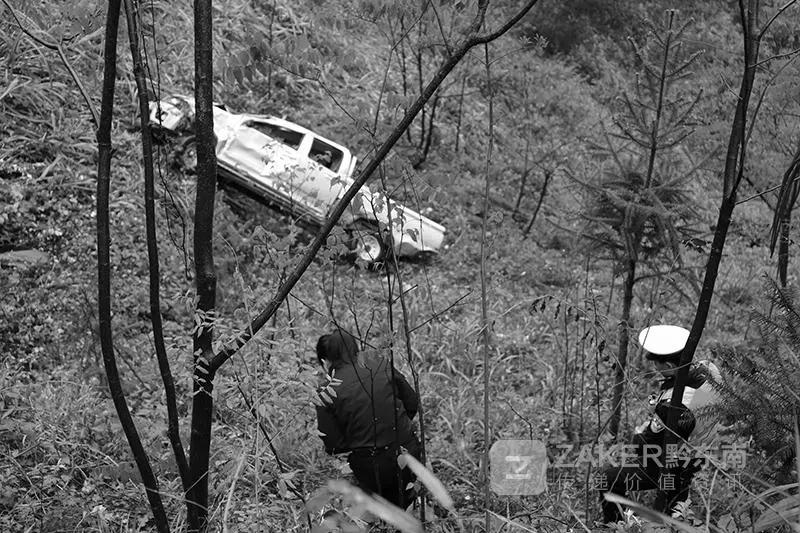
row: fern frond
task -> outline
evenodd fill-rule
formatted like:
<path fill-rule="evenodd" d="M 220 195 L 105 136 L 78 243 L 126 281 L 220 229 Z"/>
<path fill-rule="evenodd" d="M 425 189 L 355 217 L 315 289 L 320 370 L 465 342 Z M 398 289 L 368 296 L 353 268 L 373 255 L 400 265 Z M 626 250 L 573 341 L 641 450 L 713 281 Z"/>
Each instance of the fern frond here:
<path fill-rule="evenodd" d="M 713 384 L 720 394 L 722 400 L 717 414 L 724 420 L 737 423 L 741 432 L 753 438 L 756 446 L 774 467 L 775 475 L 781 475 L 786 469 L 781 467 L 796 454 L 793 431 L 794 415 L 800 408 L 800 317 L 795 290 L 780 288 L 772 279 L 765 282 L 765 296 L 772 309 L 770 314 L 753 313 L 752 318 L 760 334 L 757 345 L 740 350 L 729 347 L 717 349 L 717 354 L 723 362 L 723 370 L 726 376 L 726 381 Z"/>

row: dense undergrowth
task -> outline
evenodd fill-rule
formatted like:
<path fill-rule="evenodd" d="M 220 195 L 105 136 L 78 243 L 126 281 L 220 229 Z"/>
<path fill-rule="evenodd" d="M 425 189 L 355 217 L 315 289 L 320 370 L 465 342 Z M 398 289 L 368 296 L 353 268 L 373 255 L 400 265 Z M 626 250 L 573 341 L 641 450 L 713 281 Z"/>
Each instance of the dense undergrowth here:
<path fill-rule="evenodd" d="M 347 476 L 346 462 L 326 456 L 317 437 L 311 394 L 321 375 L 313 360 L 313 345 L 334 319 L 359 333 L 368 346 L 394 358 L 404 373 L 419 372 L 428 463 L 453 496 L 459 519 L 428 509 L 429 531 L 481 531 L 484 507 L 481 471 L 484 450 L 483 375 L 490 372 L 490 428 L 492 439 L 539 439 L 554 451 L 559 444 L 583 445 L 607 440 L 621 274 L 612 262 L 588 255 L 579 235 L 579 195 L 569 173 L 597 180 L 596 147 L 620 110 L 615 99 L 633 77 L 620 44 L 602 34 L 619 30 L 615 24 L 595 28 L 591 38 L 574 43 L 520 40 L 535 24 L 491 47 L 493 85 L 485 80 L 478 54 L 468 60 L 442 91 L 429 152 L 423 155 L 425 128 L 417 121 L 385 166 L 392 195 L 422 210 L 448 227 L 447 247 L 430 263 L 404 262 L 380 271 L 365 270 L 323 251 L 270 324 L 218 374 L 211 463 L 211 528 L 244 531 L 307 531 L 310 521 L 297 494 L 308 498 L 328 480 Z M 108 394 L 97 337 L 94 218 L 95 150 L 89 113 L 55 53 L 31 42 L 7 16 L 2 23 L 0 51 L 5 88 L 0 91 L 0 252 L 35 250 L 48 254 L 37 262 L 3 262 L 0 266 L 0 454 L 0 528 L 4 531 L 148 531 L 152 526 L 146 500 Z M 274 113 L 311 127 L 367 157 L 375 140 L 364 131 L 373 118 L 391 36 L 379 13 L 329 2 L 275 2 L 261 7 L 234 0 L 217 6 L 217 98 L 236 110 Z M 123 52 L 116 101 L 112 187 L 113 339 L 130 407 L 157 473 L 175 531 L 181 531 L 185 506 L 165 430 L 166 415 L 149 322 L 140 150 L 130 64 Z M 636 294 L 630 331 L 660 321 L 690 325 L 718 194 L 722 122 L 731 115 L 726 83 L 738 75 L 735 27 L 727 10 L 705 7 L 692 27 L 710 48 L 693 82 L 716 97 L 700 99 L 696 131 L 685 157 L 699 168 L 690 190 L 697 203 L 697 240 L 681 244 L 684 275 L 651 276 Z M 245 323 L 273 293 L 309 237 L 238 190 L 221 187 L 215 217 L 220 337 Z M 187 440 L 191 381 L 191 334 L 195 325 L 191 233 L 194 179 L 171 167 L 166 149 L 158 157 L 162 311 L 169 358 L 176 378 L 184 444 Z M 739 364 L 728 346 L 755 348 L 761 337 L 749 311 L 770 312 L 760 278 L 775 273 L 765 245 L 770 212 L 756 197 L 739 206 L 700 355 Z M 708 469 L 695 484 L 686 520 L 744 532 L 763 511 L 753 500 L 779 478 L 763 444 L 750 439 L 752 460 L 736 475 Z M 599 514 L 586 467 L 564 473 L 540 496 L 491 498 L 494 530 L 579 531 L 591 526 Z M 154 94 L 192 91 L 191 8 L 183 3 L 152 2 L 153 22 L 144 28 L 159 44 L 148 56 Z M 492 100 L 493 144 L 486 258 L 491 334 L 490 368 L 484 368 L 480 344 L 480 247 L 490 96 Z M 97 101 L 101 17 L 83 20 L 81 39 L 69 41 L 66 54 Z M 628 366 L 622 429 L 627 434 L 647 411 L 644 400 L 656 381 L 636 350 Z M 787 144 L 753 135 L 753 188 L 773 183 Z M 392 69 L 385 101 L 401 106 L 405 79 Z M 442 51 L 418 41 L 428 71 Z M 244 71 L 266 52 L 283 55 L 246 76 Z M 397 110 L 379 115 L 378 135 L 395 122 Z M 775 118 L 777 132 L 790 136 L 798 126 Z M 629 17 L 656 5 L 626 2 Z M 41 11 L 22 23 L 48 27 Z M 632 519 L 627 531 L 652 530 Z M 783 92 L 764 107 L 786 105 Z M 318 62 L 302 67 L 311 48 Z M 579 12 L 575 20 L 590 26 L 591 17 Z M 731 438 L 749 441 L 747 427 Z M 411 328 L 410 347 L 405 343 L 404 326 Z M 397 297 L 404 290 L 405 315 Z"/>

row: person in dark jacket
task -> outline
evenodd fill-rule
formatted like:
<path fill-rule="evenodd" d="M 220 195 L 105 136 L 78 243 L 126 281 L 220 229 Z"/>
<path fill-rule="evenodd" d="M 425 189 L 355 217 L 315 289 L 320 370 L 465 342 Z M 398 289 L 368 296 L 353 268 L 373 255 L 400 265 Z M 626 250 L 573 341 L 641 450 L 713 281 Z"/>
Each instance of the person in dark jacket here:
<path fill-rule="evenodd" d="M 319 363 L 325 368 L 329 382 L 319 393 L 322 405 L 317 406 L 318 429 L 326 452 L 330 454 L 348 453 L 348 462 L 360 487 L 369 493 L 375 493 L 403 509 L 413 501 L 413 491 L 408 486 L 414 483 L 415 477 L 408 468 L 401 468 L 396 460 L 403 449 L 419 459 L 421 446 L 415 434 L 412 420 L 418 411 L 419 398 L 404 376 L 386 360 L 377 356 L 360 358 L 356 339 L 342 329 L 319 337 L 316 348 Z"/>
<path fill-rule="evenodd" d="M 668 431 L 674 432 L 679 438 L 678 448 L 688 449 L 687 442 L 692 436 L 695 447 L 711 433 L 715 422 L 698 410 L 714 402 L 715 393 L 711 384 L 706 382 L 709 375 L 719 380 L 719 372 L 712 363 L 702 361 L 692 365 L 681 406 L 677 407 L 671 405 L 672 390 L 680 362 L 680 357 L 690 332 L 684 328 L 668 325 L 659 325 L 646 328 L 639 334 L 639 341 L 643 348 L 647 359 L 653 362 L 655 369 L 664 377 L 658 394 L 650 395 L 649 402 L 653 415 L 637 427 L 631 441 L 633 460 L 629 459 L 623 464 L 605 469 L 598 482 L 604 523 L 617 522 L 621 517 L 618 505 L 604 500 L 603 493 L 608 492 L 624 496 L 630 491 L 649 490 L 658 490 L 654 506 L 656 510 L 670 514 L 678 503 L 686 501 L 693 476 L 703 466 L 704 460 L 687 456 L 672 458 L 666 456 L 665 438 Z M 670 409 L 677 409 L 677 425 L 671 430 L 667 428 Z M 668 468 L 668 460 L 677 462 L 678 468 Z"/>

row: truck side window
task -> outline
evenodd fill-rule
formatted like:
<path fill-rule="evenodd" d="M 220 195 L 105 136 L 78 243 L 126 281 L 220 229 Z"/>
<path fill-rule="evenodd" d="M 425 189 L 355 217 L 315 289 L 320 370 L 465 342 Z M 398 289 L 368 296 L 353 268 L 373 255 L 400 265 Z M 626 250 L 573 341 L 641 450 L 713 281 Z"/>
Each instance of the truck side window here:
<path fill-rule="evenodd" d="M 259 122 L 251 122 L 246 125 L 272 138 L 293 149 L 297 150 L 302 142 L 303 134 L 298 132 L 275 125 Z"/>
<path fill-rule="evenodd" d="M 343 155 L 342 151 L 332 146 L 325 142 L 314 138 L 309 155 L 311 159 L 335 172 L 339 170 L 343 159 Z"/>

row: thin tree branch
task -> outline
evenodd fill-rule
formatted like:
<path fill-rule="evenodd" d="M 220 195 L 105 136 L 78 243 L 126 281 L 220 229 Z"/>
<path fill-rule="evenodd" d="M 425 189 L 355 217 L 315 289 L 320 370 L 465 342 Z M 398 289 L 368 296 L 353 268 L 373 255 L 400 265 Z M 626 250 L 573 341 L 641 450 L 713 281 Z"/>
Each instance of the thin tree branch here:
<path fill-rule="evenodd" d="M 537 217 L 543 203 L 544 198 L 546 194 L 549 183 L 553 173 L 552 171 L 545 170 L 545 178 L 543 183 L 541 192 L 538 199 L 533 213 L 530 220 L 527 225 L 523 233 L 525 239 L 527 238 Z"/>
<path fill-rule="evenodd" d="M 451 309 L 459 305 L 461 301 L 468 297 L 471 293 L 471 291 L 464 294 L 458 298 L 441 311 L 436 311 L 427 319 L 411 328 L 410 327 L 409 333 L 411 333 L 444 315 Z"/>
<path fill-rule="evenodd" d="M 761 61 L 756 64 L 757 67 L 777 59 L 782 59 L 795 56 L 796 57 L 800 52 L 800 48 L 784 53 L 775 55 Z"/>
<path fill-rule="evenodd" d="M 761 40 L 772 23 L 785 11 L 798 1 L 796 0 L 790 0 L 776 12 L 764 26 L 759 33 L 756 40 Z"/>
<path fill-rule="evenodd" d="M 436 7 L 435 2 L 430 1 L 429 4 L 434 13 L 435 18 L 441 35 L 443 40 L 444 45 L 448 55 L 452 54 L 451 53 L 451 47 L 449 43 L 442 24 L 441 18 Z"/>
<path fill-rule="evenodd" d="M 163 327 L 160 304 L 160 275 L 155 206 L 155 186 L 152 137 L 149 121 L 149 109 L 142 57 L 138 39 L 139 33 L 136 18 L 130 0 L 125 0 L 125 5 L 131 54 L 133 61 L 133 71 L 138 93 L 144 169 L 144 197 L 146 221 L 146 237 L 148 256 L 150 317 L 153 331 L 153 338 L 157 361 L 164 388 L 168 422 L 167 435 L 173 450 L 184 490 L 189 486 L 188 463 L 180 437 L 179 424 L 175 387 L 166 350 L 163 332 Z"/>
<path fill-rule="evenodd" d="M 241 386 L 241 382 L 237 375 L 237 387 L 251 415 L 255 420 L 262 434 L 267 441 L 269 447 L 275 459 L 277 465 L 281 473 L 286 473 L 286 468 L 284 462 L 280 457 L 274 445 L 273 440 L 260 418 L 251 400 L 247 396 Z M 307 501 L 303 493 L 293 486 L 287 484 L 286 488 L 296 496 L 305 506 Z M 309 526 L 309 530 L 313 529 L 310 516 L 306 513 L 307 522 Z"/>
<path fill-rule="evenodd" d="M 106 24 L 103 83 L 101 111 L 96 135 L 98 144 L 97 197 L 96 206 L 97 220 L 98 292 L 98 327 L 104 366 L 112 399 L 121 425 L 142 478 L 149 504 L 159 533 L 169 533 L 169 522 L 159 493 L 158 482 L 154 474 L 126 401 L 114 353 L 111 314 L 110 222 L 109 207 L 111 164 L 111 136 L 117 56 L 116 52 L 121 4 L 120 0 L 109 0 Z"/>
<path fill-rule="evenodd" d="M 487 43 L 500 37 L 525 15 L 539 0 L 528 0 L 524 6 L 505 24 L 498 30 L 490 34 L 481 36 L 469 36 L 454 51 L 453 55 L 441 65 L 423 91 L 409 108 L 401 121 L 380 146 L 373 157 L 354 179 L 352 184 L 342 196 L 333 209 L 302 257 L 261 313 L 254 318 L 249 327 L 242 328 L 237 336 L 224 342 L 223 347 L 211 359 L 209 367 L 210 371 L 215 371 L 252 338 L 253 334 L 260 330 L 267 321 L 272 316 L 311 263 L 326 241 L 329 234 L 360 189 L 382 162 L 397 141 L 403 134 L 428 100 L 470 49 L 479 44 Z M 485 13 L 487 0 L 481 0 L 478 14 Z M 480 25 L 473 24 L 476 33 Z"/>
<path fill-rule="evenodd" d="M 83 98 L 92 117 L 92 120 L 96 128 L 99 127 L 99 115 L 84 86 L 73 67 L 71 63 L 67 58 L 60 43 L 56 43 L 39 38 L 23 25 L 13 8 L 9 5 L 8 0 L 1 0 L 8 9 L 21 31 L 22 31 L 35 42 L 51 50 L 55 50 L 58 54 L 61 61 L 76 84 Z M 42 31 L 38 27 L 36 31 Z"/>
<path fill-rule="evenodd" d="M 472 45 L 485 44 L 495 40 L 504 34 L 516 24 L 534 7 L 538 0 L 528 0 L 517 13 L 498 29 L 491 33 L 468 40 Z M 485 15 L 486 7 L 488 7 L 488 0 L 481 0 L 479 3 L 479 10 L 480 24 L 476 21 L 476 32 L 482 23 Z"/>
<path fill-rule="evenodd" d="M 774 191 L 781 188 L 785 186 L 784 184 L 780 184 L 769 188 L 761 192 L 755 194 L 743 199 L 736 202 L 736 205 L 747 202 L 756 198 L 762 197 L 770 192 Z M 800 175 L 791 180 L 788 184 L 793 184 L 799 180 L 800 180 Z"/>

